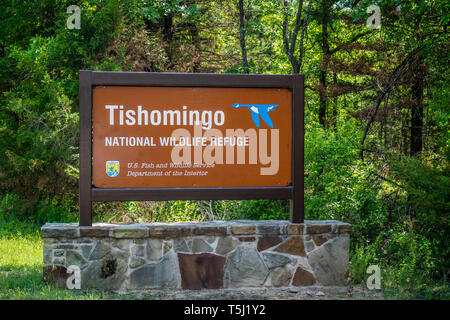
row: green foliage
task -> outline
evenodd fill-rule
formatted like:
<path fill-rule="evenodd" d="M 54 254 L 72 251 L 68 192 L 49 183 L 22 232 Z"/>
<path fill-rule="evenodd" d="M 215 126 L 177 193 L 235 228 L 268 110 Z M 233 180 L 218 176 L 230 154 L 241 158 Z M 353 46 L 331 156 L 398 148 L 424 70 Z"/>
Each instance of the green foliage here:
<path fill-rule="evenodd" d="M 0 206 L 0 214 L 1 212 L 0 218 L 7 217 L 19 219 L 23 219 L 29 216 L 31 209 L 29 204 L 26 200 L 21 198 L 17 194 L 13 193 L 8 193 L 0 198 L 1 199 Z"/>
<path fill-rule="evenodd" d="M 362 234 L 360 228 L 371 230 L 373 236 L 381 229 L 386 217 L 384 205 L 377 200 L 377 196 L 380 190 L 380 183 L 369 178 L 376 169 L 372 166 L 359 161 L 357 145 L 359 141 L 360 134 L 353 122 L 349 121 L 334 130 L 325 130 L 319 126 L 307 125 L 305 139 L 305 172 L 307 176 L 305 180 L 305 208 L 307 217 L 311 219 L 336 219 L 349 222 L 354 225 L 354 232 L 358 235 Z"/>
<path fill-rule="evenodd" d="M 344 215 L 343 211 L 348 210 L 348 204 L 353 207 L 353 201 L 350 199 L 353 188 L 357 180 L 355 163 L 357 159 L 357 151 L 356 147 L 358 134 L 352 125 L 346 125 L 334 131 L 329 130 L 325 131 L 321 126 L 307 125 L 305 137 L 305 172 L 307 176 L 305 180 L 308 189 L 305 195 L 306 210 L 317 218 L 322 219 L 334 218 L 335 216 Z"/>
<path fill-rule="evenodd" d="M 21 198 L 18 194 L 12 193 L 8 193 L 0 197 L 0 223 L 2 222 L 15 220 L 20 221 L 27 221 L 33 224 L 43 225 L 47 222 L 76 222 L 78 218 L 77 212 L 72 209 L 77 205 L 74 202 L 74 197 L 70 195 L 63 195 L 55 196 L 52 198 L 45 198 L 41 200 L 35 205 L 31 206 L 27 198 Z"/>
<path fill-rule="evenodd" d="M 412 225 L 410 233 L 415 233 L 420 239 L 420 246 L 427 244 L 435 262 L 429 266 L 430 270 L 435 269 L 442 276 L 448 276 L 448 272 L 450 265 L 450 233 L 448 213 L 450 210 L 450 172 L 448 163 L 445 159 L 435 160 L 435 156 L 427 157 L 423 154 L 423 159 L 400 157 L 397 159 L 390 157 L 389 162 L 392 174 L 403 188 L 405 195 L 396 206 L 408 211 L 408 216 Z"/>
<path fill-rule="evenodd" d="M 156 212 L 156 221 L 178 222 L 179 221 L 200 221 L 205 219 L 200 217 L 200 209 L 195 201 L 171 201 L 163 204 Z"/>
<path fill-rule="evenodd" d="M 287 201 L 260 200 L 218 201 L 178 201 L 136 202 L 132 201 L 124 202 L 94 203 L 94 218 L 98 221 L 134 223 L 145 222 L 168 222 L 222 220 L 245 219 L 263 220 L 270 219 L 278 219 L 285 220 L 289 218 L 289 207 Z"/>
<path fill-rule="evenodd" d="M 404 225 L 389 230 L 388 241 L 386 242 L 386 246 L 384 254 L 391 259 L 399 263 L 399 269 L 397 270 L 395 279 L 391 279 L 396 283 L 404 286 L 412 280 L 422 283 L 425 278 L 433 276 L 430 271 L 435 269 L 434 263 L 432 257 L 431 243 L 424 237 L 419 235 L 414 234 L 414 230 L 407 230 Z"/>
<path fill-rule="evenodd" d="M 351 121 L 333 130 L 324 130 L 319 127 L 307 126 L 305 141 L 305 160 L 307 176 L 305 180 L 305 204 L 307 219 L 336 219 L 353 224 L 350 272 L 350 277 L 353 283 L 365 283 L 367 266 L 374 264 L 379 265 L 384 274 L 383 287 L 394 297 L 398 292 L 392 289 L 401 286 L 405 290 L 400 297 L 420 296 L 428 294 L 434 297 L 446 294 L 439 290 L 433 293 L 426 293 L 426 284 L 434 288 L 435 280 L 448 278 L 449 262 L 449 229 L 448 225 L 449 195 L 448 165 L 446 160 L 436 155 L 422 155 L 421 159 L 407 157 L 389 152 L 384 153 L 382 160 L 389 169 L 389 180 L 378 173 L 376 162 L 365 162 L 360 160 L 356 152 L 360 135 Z M 444 280 L 443 288 L 447 288 Z"/>
<path fill-rule="evenodd" d="M 0 147 L 3 151 L 0 157 L 0 171 L 3 177 L 1 183 L 4 190 L 15 190 L 25 196 L 38 197 L 40 190 L 54 195 L 70 186 L 70 179 L 66 180 L 65 170 L 70 166 L 77 166 L 77 151 L 75 146 L 77 141 L 78 115 L 72 111 L 72 105 L 65 92 L 62 81 L 55 80 L 45 66 L 48 61 L 47 49 L 50 42 L 42 38 L 34 38 L 30 44 L 30 48 L 26 52 L 14 47 L 8 57 L 16 62 L 15 74 L 23 74 L 25 78 L 12 89 L 4 94 L 4 104 L 0 119 Z M 72 180 L 72 186 L 77 182 Z"/>
<path fill-rule="evenodd" d="M 371 265 L 379 265 L 378 250 L 380 241 L 380 237 L 377 237 L 373 244 L 368 241 L 361 238 L 359 241 L 351 243 L 352 247 L 352 254 L 350 259 L 349 270 L 349 277 L 352 284 L 364 283 L 367 277 L 366 269 Z"/>
<path fill-rule="evenodd" d="M 410 227 L 407 223 L 400 226 L 395 227 L 385 234 L 381 234 L 372 242 L 360 239 L 352 242 L 352 252 L 350 262 L 350 279 L 353 284 L 362 284 L 364 287 L 368 276 L 366 272 L 367 268 L 371 265 L 376 265 L 380 267 L 381 275 L 381 289 L 383 290 L 385 298 L 392 299 L 449 299 L 450 295 L 450 288 L 447 281 L 447 277 L 437 278 L 432 274 L 435 269 L 433 254 L 429 241 L 423 237 L 415 234 L 411 232 Z"/>
<path fill-rule="evenodd" d="M 2 84 L 0 100 L 0 185 L 2 192 L 13 192 L 28 200 L 31 206 L 38 208 L 48 206 L 39 202 L 52 203 L 53 196 L 70 197 L 69 202 L 76 203 L 78 175 L 78 108 L 77 104 L 78 88 L 78 70 L 95 65 L 107 70 L 120 70 L 121 61 L 109 59 L 98 59 L 98 55 L 103 56 L 123 26 L 122 22 L 121 5 L 118 1 L 109 1 L 103 5 L 83 10 L 81 16 L 83 28 L 79 30 L 70 30 L 66 28 L 65 4 L 61 2 L 55 10 L 58 14 L 44 30 L 27 38 L 28 43 L 11 39 L 11 43 L 2 42 L 7 53 L 0 61 L 2 67 L 1 76 L 7 78 Z M 7 6 L 6 11 L 12 10 L 28 24 L 27 10 L 42 10 L 36 7 L 22 8 L 17 3 L 17 7 Z M 37 209 L 39 217 L 45 218 L 42 209 Z M 61 214 L 52 213 L 48 218 L 60 216 Z M 71 207 L 72 212 L 77 207 Z"/>
<path fill-rule="evenodd" d="M 230 214 L 230 219 L 244 219 L 265 220 L 270 219 L 285 220 L 289 219 L 289 201 L 258 200 L 251 200 L 249 201 L 240 201 L 236 202 L 238 207 L 234 214 Z"/>

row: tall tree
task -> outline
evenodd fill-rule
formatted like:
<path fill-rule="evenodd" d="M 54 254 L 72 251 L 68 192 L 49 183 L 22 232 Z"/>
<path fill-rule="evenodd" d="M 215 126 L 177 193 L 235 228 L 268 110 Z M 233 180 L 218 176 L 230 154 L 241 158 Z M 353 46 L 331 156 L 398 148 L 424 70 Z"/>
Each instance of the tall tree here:
<path fill-rule="evenodd" d="M 416 58 L 413 64 L 414 74 L 412 89 L 411 119 L 410 144 L 410 155 L 413 156 L 422 151 L 422 142 L 423 120 L 424 97 L 423 92 L 424 92 L 425 74 L 426 70 L 423 59 L 421 55 L 416 57 Z"/>
<path fill-rule="evenodd" d="M 300 72 L 302 66 L 304 55 L 304 45 L 305 35 L 307 30 L 311 6 L 312 1 L 309 1 L 304 20 L 303 18 L 302 20 L 303 0 L 298 0 L 298 6 L 296 12 L 293 30 L 289 33 L 289 12 L 291 8 L 289 6 L 288 1 L 284 0 L 283 3 L 283 25 L 282 29 L 284 50 L 291 64 L 294 75 Z M 301 35 L 299 42 L 298 57 L 296 57 L 296 50 L 298 38 L 298 34 L 302 26 L 302 30 Z"/>
<path fill-rule="evenodd" d="M 321 0 L 316 2 L 311 13 L 315 25 L 313 36 L 316 51 L 320 51 L 320 62 L 313 72 L 317 79 L 315 89 L 319 97 L 318 112 L 319 123 L 326 129 L 329 122 L 335 122 L 334 116 L 337 110 L 333 109 L 332 113 L 328 113 L 328 101 L 331 97 L 335 99 L 341 95 L 370 90 L 373 86 L 367 76 L 373 75 L 371 68 L 370 52 L 374 50 L 366 36 L 370 34 L 372 30 L 367 30 L 361 20 L 354 20 L 352 16 L 352 4 L 347 1 L 327 0 Z M 362 50 L 368 50 L 364 54 Z M 346 75 L 340 78 L 340 74 Z"/>
<path fill-rule="evenodd" d="M 385 69 L 380 71 L 380 76 L 377 80 L 379 88 L 373 109 L 370 113 L 361 142 L 362 147 L 361 156 L 363 156 L 364 142 L 371 126 L 375 119 L 382 101 L 390 92 L 395 90 L 400 91 L 398 95 L 403 99 L 397 102 L 398 108 L 409 109 L 408 117 L 400 116 L 401 130 L 401 143 L 404 154 L 415 155 L 423 151 L 424 106 L 424 90 L 428 75 L 427 66 L 430 62 L 430 52 L 436 52 L 437 48 L 448 46 L 448 41 L 445 36 L 448 24 L 448 15 L 445 5 L 437 1 L 421 1 L 413 2 L 404 0 L 394 4 L 387 2 L 382 6 L 384 20 L 382 29 L 386 39 L 392 43 L 391 49 L 385 53 L 386 57 L 390 62 Z M 406 92 L 410 89 L 410 95 Z"/>
<path fill-rule="evenodd" d="M 244 4 L 244 0 L 238 0 L 239 18 L 240 43 L 242 58 L 242 64 L 244 73 L 249 73 L 249 69 L 247 55 L 247 50 L 245 40 L 245 17 Z"/>

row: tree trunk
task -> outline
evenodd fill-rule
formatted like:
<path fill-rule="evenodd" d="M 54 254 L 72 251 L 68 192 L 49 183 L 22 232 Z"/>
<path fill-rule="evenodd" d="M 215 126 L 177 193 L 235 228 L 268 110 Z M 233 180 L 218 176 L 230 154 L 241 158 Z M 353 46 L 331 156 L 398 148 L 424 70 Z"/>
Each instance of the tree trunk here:
<path fill-rule="evenodd" d="M 240 43 L 242 55 L 242 60 L 244 73 L 249 73 L 249 69 L 248 65 L 247 54 L 245 39 L 244 14 L 244 9 L 243 0 L 239 0 L 238 3 L 239 10 L 240 26 Z"/>
<path fill-rule="evenodd" d="M 172 41 L 174 33 L 173 22 L 173 15 L 171 14 L 167 14 L 169 15 L 164 16 L 163 21 L 164 19 L 163 34 L 164 40 L 166 45 L 165 46 L 166 55 L 167 55 L 169 62 L 169 68 L 173 68 L 173 58 Z"/>
<path fill-rule="evenodd" d="M 320 76 L 319 80 L 321 89 L 322 91 L 319 95 L 320 100 L 319 107 L 319 123 L 326 129 L 326 119 L 327 99 L 326 95 L 327 91 L 327 87 L 326 76 L 329 56 L 328 29 L 328 19 L 329 21 L 328 13 L 328 9 L 325 5 L 322 15 L 322 60 Z"/>
<path fill-rule="evenodd" d="M 336 95 L 334 99 L 333 110 L 332 114 L 333 120 L 333 125 L 336 129 L 337 125 L 338 107 L 338 96 Z M 333 83 L 337 88 L 337 75 L 335 72 L 333 75 Z"/>
<path fill-rule="evenodd" d="M 403 152 L 403 154 L 407 156 L 408 154 L 408 145 L 407 141 L 408 137 L 407 135 L 408 129 L 408 120 L 406 119 L 402 121 L 401 134 L 401 148 L 400 148 Z"/>
<path fill-rule="evenodd" d="M 326 85 L 327 87 L 326 78 L 326 71 L 322 70 L 320 74 L 320 79 L 319 79 L 322 92 L 319 95 L 319 101 L 320 99 L 319 108 L 319 122 L 325 129 L 326 127 L 326 110 L 327 106 L 326 93 Z"/>
<path fill-rule="evenodd" d="M 189 28 L 195 50 L 195 51 L 193 55 L 193 59 L 194 59 L 192 71 L 196 73 L 200 72 L 201 65 L 200 64 L 201 46 L 201 42 L 198 29 L 196 24 L 195 23 L 191 23 L 190 25 L 189 23 Z"/>
<path fill-rule="evenodd" d="M 300 71 L 303 59 L 303 54 L 304 50 L 303 46 L 304 36 L 306 31 L 309 12 L 308 12 L 304 22 L 301 18 L 303 4 L 303 0 L 298 1 L 298 7 L 296 15 L 295 24 L 292 34 L 288 38 L 288 10 L 288 1 L 284 0 L 283 3 L 284 11 L 283 24 L 283 28 L 282 32 L 283 36 L 283 44 L 285 52 L 291 64 L 293 70 L 293 74 L 298 74 Z M 300 51 L 298 61 L 295 55 L 295 51 L 298 33 L 302 24 L 303 23 L 302 33 L 299 48 L 300 46 Z"/>
<path fill-rule="evenodd" d="M 410 141 L 410 155 L 413 156 L 421 152 L 422 150 L 422 140 L 423 118 L 423 101 L 424 79 L 425 72 L 424 71 L 423 59 L 420 55 L 417 59 L 416 64 L 414 70 L 414 81 L 412 89 L 413 103 L 411 107 L 411 118 Z"/>

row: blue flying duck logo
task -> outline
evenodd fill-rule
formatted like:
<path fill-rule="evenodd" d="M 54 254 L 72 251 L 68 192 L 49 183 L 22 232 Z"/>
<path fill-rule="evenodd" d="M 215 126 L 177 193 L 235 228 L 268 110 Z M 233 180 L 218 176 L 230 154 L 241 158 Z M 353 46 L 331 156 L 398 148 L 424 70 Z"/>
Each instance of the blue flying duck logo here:
<path fill-rule="evenodd" d="M 273 129 L 273 123 L 269 115 L 270 110 L 271 111 L 275 111 L 275 108 L 279 105 L 261 104 L 240 104 L 236 103 L 232 105 L 235 108 L 246 107 L 251 111 L 251 115 L 254 122 L 257 128 L 259 128 L 260 124 L 260 117 L 267 125 Z"/>

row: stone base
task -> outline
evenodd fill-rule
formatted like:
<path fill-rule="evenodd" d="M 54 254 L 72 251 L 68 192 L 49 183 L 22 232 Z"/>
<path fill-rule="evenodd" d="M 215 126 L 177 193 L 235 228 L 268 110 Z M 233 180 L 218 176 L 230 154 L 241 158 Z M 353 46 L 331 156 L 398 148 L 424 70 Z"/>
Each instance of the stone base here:
<path fill-rule="evenodd" d="M 302 224 L 294 224 L 288 221 L 276 221 L 235 220 L 229 221 L 167 223 L 147 223 L 122 225 L 97 223 L 90 227 L 80 227 L 76 224 L 47 223 L 40 229 L 44 244 L 44 280 L 64 288 L 68 277 L 66 271 L 69 266 L 75 265 L 80 268 L 81 288 L 91 288 L 122 291 L 148 288 L 205 289 L 259 287 L 341 286 L 347 284 L 351 225 L 334 220 L 308 221 Z"/>

